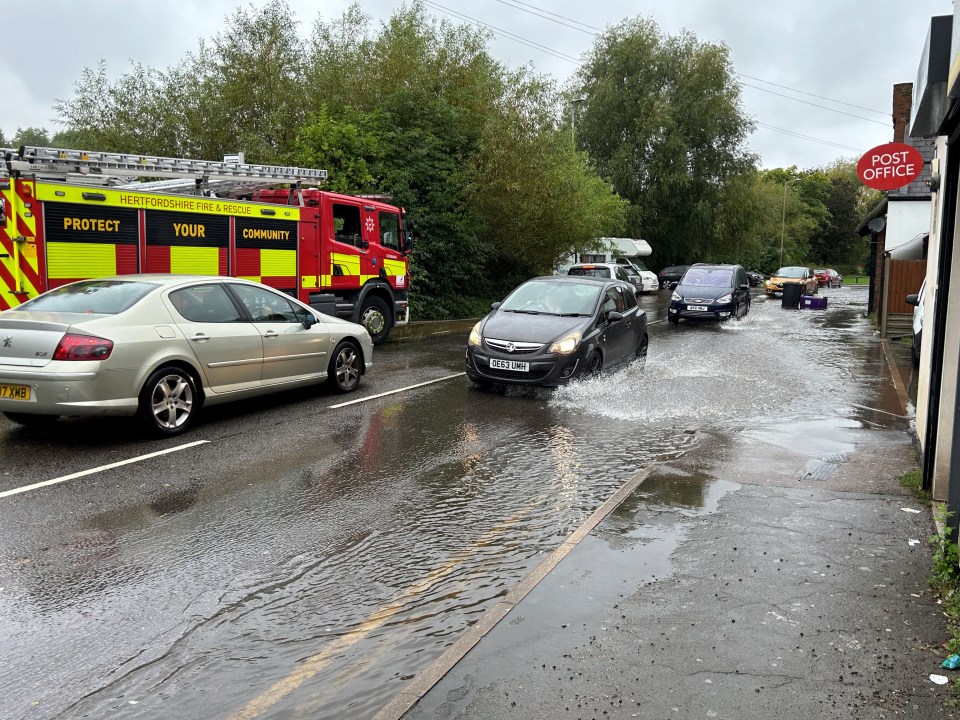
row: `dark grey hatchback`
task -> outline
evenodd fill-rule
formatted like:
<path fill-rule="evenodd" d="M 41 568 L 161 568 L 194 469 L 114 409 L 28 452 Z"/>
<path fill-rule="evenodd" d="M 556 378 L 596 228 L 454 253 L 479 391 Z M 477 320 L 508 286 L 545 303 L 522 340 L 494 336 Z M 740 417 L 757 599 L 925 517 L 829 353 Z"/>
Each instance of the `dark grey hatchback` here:
<path fill-rule="evenodd" d="M 646 356 L 648 343 L 646 313 L 637 306 L 635 288 L 618 280 L 575 276 L 546 276 L 528 280 L 513 291 L 470 331 L 466 353 L 466 372 L 471 381 L 479 385 L 510 384 L 553 386 L 564 384 L 578 376 L 598 374 L 602 369 Z"/>
<path fill-rule="evenodd" d="M 722 320 L 733 318 L 739 319 L 749 312 L 751 300 L 749 290 L 749 281 L 743 266 L 726 264 L 716 265 L 699 263 L 693 265 L 686 271 L 673 291 L 668 309 L 668 319 L 670 323 L 677 324 L 681 318 L 717 319 Z"/>

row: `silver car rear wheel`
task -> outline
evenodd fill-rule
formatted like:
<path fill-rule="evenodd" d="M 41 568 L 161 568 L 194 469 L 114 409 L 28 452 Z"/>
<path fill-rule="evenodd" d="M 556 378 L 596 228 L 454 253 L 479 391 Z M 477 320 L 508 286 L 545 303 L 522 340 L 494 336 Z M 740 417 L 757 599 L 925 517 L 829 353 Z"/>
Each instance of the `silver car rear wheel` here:
<path fill-rule="evenodd" d="M 177 435 L 185 431 L 192 424 L 197 408 L 197 394 L 195 382 L 190 374 L 180 368 L 172 367 L 159 369 L 151 375 L 143 387 L 140 397 L 140 415 L 153 433 L 163 436 Z"/>

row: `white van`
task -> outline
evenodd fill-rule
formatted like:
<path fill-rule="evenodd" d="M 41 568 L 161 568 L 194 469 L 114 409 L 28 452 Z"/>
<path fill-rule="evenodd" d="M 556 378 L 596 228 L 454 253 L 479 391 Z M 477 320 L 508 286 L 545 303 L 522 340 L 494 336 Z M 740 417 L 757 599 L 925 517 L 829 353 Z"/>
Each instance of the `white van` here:
<path fill-rule="evenodd" d="M 639 276 L 642 282 L 642 289 L 638 285 L 638 290 L 649 292 L 659 289 L 659 280 L 656 274 L 650 271 L 643 263 L 641 257 L 649 256 L 652 252 L 652 248 L 645 240 L 628 238 L 605 238 L 598 238 L 602 244 L 601 249 L 591 250 L 573 254 L 562 264 L 557 268 L 556 274 L 567 274 L 570 266 L 580 263 L 589 263 L 602 264 L 615 263 L 626 268 L 629 274 Z"/>

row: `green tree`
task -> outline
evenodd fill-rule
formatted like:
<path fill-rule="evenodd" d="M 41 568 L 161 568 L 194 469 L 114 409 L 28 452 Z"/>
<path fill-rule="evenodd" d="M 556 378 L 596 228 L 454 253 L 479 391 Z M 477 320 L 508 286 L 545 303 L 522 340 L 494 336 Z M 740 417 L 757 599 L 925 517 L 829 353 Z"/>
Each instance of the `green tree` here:
<path fill-rule="evenodd" d="M 705 253 L 702 259 L 711 262 L 738 263 L 749 269 L 764 270 L 778 262 L 778 254 L 772 250 L 779 247 L 781 224 L 781 199 L 779 188 L 764 180 L 760 173 L 751 170 L 728 179 L 719 196 L 715 241 Z"/>
<path fill-rule="evenodd" d="M 829 220 L 811 240 L 811 258 L 819 265 L 856 264 L 863 261 L 866 245 L 865 240 L 856 234 L 856 227 L 865 212 L 864 207 L 872 208 L 878 200 L 879 191 L 872 190 L 863 185 L 856 173 L 856 161 L 842 159 L 819 170 L 829 182 L 829 187 L 824 203 L 829 213 Z"/>
<path fill-rule="evenodd" d="M 26 146 L 47 147 L 51 146 L 51 140 L 47 130 L 41 127 L 30 127 L 22 128 L 18 127 L 16 132 L 11 140 L 11 145 L 14 147 Z"/>
<path fill-rule="evenodd" d="M 367 193 L 379 191 L 379 179 L 374 174 L 381 166 L 384 153 L 381 145 L 382 139 L 376 116 L 369 116 L 347 109 L 340 120 L 333 118 L 325 108 L 321 108 L 299 132 L 294 147 L 294 156 L 299 166 L 326 169 L 328 173 L 327 189 L 343 193 Z"/>
<path fill-rule="evenodd" d="M 279 161 L 292 148 L 298 129 L 307 118 L 307 108 L 303 100 L 302 83 L 304 71 L 305 46 L 298 33 L 298 23 L 286 0 L 271 0 L 258 9 L 237 9 L 227 22 L 227 30 L 214 37 L 212 55 L 214 61 L 211 76 L 227 126 L 234 132 L 235 150 L 243 149 L 249 157 L 267 163 Z"/>
<path fill-rule="evenodd" d="M 103 63 L 84 71 L 71 96 L 56 105 L 65 143 L 92 149 L 216 159 L 228 152 L 243 151 L 250 162 L 283 163 L 328 169 L 330 189 L 388 194 L 416 220 L 416 242 L 411 259 L 411 305 L 416 318 L 464 317 L 482 312 L 521 279 L 548 270 L 562 248 L 623 227 L 624 204 L 556 126 L 557 90 L 554 83 L 525 69 L 508 72 L 486 52 L 490 33 L 430 18 L 419 1 L 399 9 L 386 23 L 375 27 L 356 4 L 335 21 L 315 20 L 308 40 L 299 39 L 298 25 L 285 0 L 271 0 L 261 7 L 237 10 L 230 16 L 226 29 L 171 68 L 161 71 L 136 65 L 112 82 Z M 495 165 L 507 174 L 489 172 Z"/>
<path fill-rule="evenodd" d="M 675 36 L 663 35 L 652 21 L 640 18 L 627 20 L 601 35 L 577 76 L 571 95 L 584 98 L 578 113 L 576 141 L 587 152 L 602 176 L 610 179 L 616 192 L 632 202 L 627 233 L 650 240 L 654 250 L 652 264 L 700 260 L 716 238 L 718 219 L 717 211 L 726 181 L 753 167 L 754 159 L 743 148 L 752 124 L 741 108 L 740 85 L 736 82 L 727 46 L 700 42 L 690 32 Z"/>

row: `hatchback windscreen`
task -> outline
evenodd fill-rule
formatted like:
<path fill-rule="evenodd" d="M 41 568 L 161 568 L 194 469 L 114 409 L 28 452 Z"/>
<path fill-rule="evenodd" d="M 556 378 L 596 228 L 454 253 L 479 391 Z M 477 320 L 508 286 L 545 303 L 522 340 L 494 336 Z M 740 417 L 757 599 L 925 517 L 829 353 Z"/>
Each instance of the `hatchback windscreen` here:
<path fill-rule="evenodd" d="M 803 278 L 806 271 L 806 269 L 801 267 L 783 267 L 778 270 L 776 274 L 777 277 L 788 278 Z"/>
<path fill-rule="evenodd" d="M 687 286 L 712 287 L 732 287 L 733 283 L 733 271 L 725 268 L 720 269 L 714 268 L 691 268 L 684 275 L 680 284 Z"/>
<path fill-rule="evenodd" d="M 564 283 L 545 281 L 530 281 L 518 288 L 501 304 L 499 311 L 536 314 L 571 315 L 591 315 L 595 308 L 601 285 L 597 284 Z"/>
<path fill-rule="evenodd" d="M 111 280 L 92 280 L 74 283 L 56 289 L 35 298 L 19 306 L 15 310 L 96 314 L 116 314 L 127 310 L 150 292 L 158 287 L 156 284 L 137 281 Z"/>

